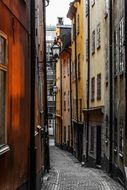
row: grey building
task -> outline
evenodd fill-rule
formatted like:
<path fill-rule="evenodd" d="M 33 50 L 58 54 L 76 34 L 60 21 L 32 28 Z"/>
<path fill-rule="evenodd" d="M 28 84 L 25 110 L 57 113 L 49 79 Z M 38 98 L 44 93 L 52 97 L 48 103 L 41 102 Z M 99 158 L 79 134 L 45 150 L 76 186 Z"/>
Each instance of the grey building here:
<path fill-rule="evenodd" d="M 125 47 L 125 2 L 127 1 L 121 0 L 117 0 L 109 2 L 109 7 L 108 32 L 109 30 L 108 37 L 108 43 L 106 57 L 106 75 L 105 90 L 106 94 L 105 103 L 105 157 L 106 169 L 118 180 L 125 185 L 126 181 L 127 160 L 126 147 L 126 143 L 127 139 L 126 134 L 126 101 L 125 97 L 126 87 L 126 73 L 125 56 L 126 58 Z"/>

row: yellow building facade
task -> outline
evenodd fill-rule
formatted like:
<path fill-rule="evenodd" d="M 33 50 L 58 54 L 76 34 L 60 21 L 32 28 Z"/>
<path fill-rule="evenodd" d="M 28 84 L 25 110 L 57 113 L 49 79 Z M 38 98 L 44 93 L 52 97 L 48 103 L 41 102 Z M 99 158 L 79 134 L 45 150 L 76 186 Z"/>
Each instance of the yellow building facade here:
<path fill-rule="evenodd" d="M 85 8 L 84 13 L 85 31 L 84 35 L 85 37 L 84 41 L 85 45 L 85 60 L 84 73 L 85 77 L 84 84 L 84 100 L 85 102 L 83 110 L 84 116 L 84 123 L 86 134 L 86 142 L 84 145 L 84 154 L 87 161 L 91 162 L 100 167 L 103 162 L 104 158 L 105 140 L 104 114 L 105 102 L 105 84 L 106 86 L 105 77 L 105 67 L 106 57 L 107 39 L 108 31 L 107 29 L 108 25 L 106 12 L 106 8 L 105 1 L 99 0 L 97 1 L 86 1 L 84 6 Z"/>
<path fill-rule="evenodd" d="M 83 148 L 83 114 L 82 110 L 84 106 L 84 97 L 83 99 L 84 93 L 83 89 L 84 79 L 84 16 L 83 18 L 84 12 L 84 1 L 82 0 L 76 0 L 71 3 L 70 2 L 70 7 L 67 16 L 71 19 L 72 23 L 72 37 L 71 41 L 72 51 L 72 60 L 71 64 L 72 70 L 71 74 L 72 88 L 72 118 L 73 138 L 73 152 L 77 158 L 81 161 L 82 160 Z"/>
<path fill-rule="evenodd" d="M 56 64 L 56 84 L 57 88 L 56 101 L 56 145 L 60 146 L 62 148 L 70 150 L 72 149 L 72 138 L 71 119 L 71 88 L 70 90 L 71 83 L 70 79 L 71 75 L 70 68 L 71 70 L 71 49 L 70 45 L 71 33 L 71 28 L 72 27 L 61 24 L 57 26 L 56 35 L 57 40 L 60 45 L 61 49 L 59 59 L 57 63 Z"/>

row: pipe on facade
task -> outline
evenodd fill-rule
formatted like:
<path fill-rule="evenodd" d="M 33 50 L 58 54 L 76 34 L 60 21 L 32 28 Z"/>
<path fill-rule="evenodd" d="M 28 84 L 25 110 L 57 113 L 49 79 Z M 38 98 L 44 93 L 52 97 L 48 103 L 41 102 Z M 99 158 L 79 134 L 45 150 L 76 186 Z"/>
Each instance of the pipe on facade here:
<path fill-rule="evenodd" d="M 77 125 L 78 123 L 78 82 L 77 69 L 77 45 L 76 32 L 76 24 L 77 26 L 76 17 L 76 12 L 75 15 L 75 30 L 74 28 L 75 32 L 75 37 L 74 35 L 75 39 L 75 72 L 76 86 L 76 116 L 77 118 L 76 117 L 77 121 Z"/>
<path fill-rule="evenodd" d="M 30 23 L 31 40 L 31 50 L 30 50 L 31 58 L 30 62 L 31 64 L 31 80 L 30 85 L 31 87 L 30 92 L 31 96 L 30 103 L 30 182 L 29 189 L 31 190 L 31 189 L 35 190 L 36 188 L 36 160 L 35 139 L 35 135 L 34 137 L 35 129 L 35 0 L 31 0 L 30 7 L 30 17 L 31 25 Z"/>
<path fill-rule="evenodd" d="M 61 101 L 61 130 L 60 137 L 61 145 L 60 145 L 62 149 L 62 127 L 63 123 L 62 118 L 62 67 L 61 58 L 60 60 L 60 71 L 61 81 L 60 79 L 61 83 L 60 82 L 61 90 L 61 99 L 60 97 Z"/>
<path fill-rule="evenodd" d="M 87 114 L 86 129 L 87 129 L 86 132 L 87 130 L 86 139 L 87 137 L 86 142 L 86 162 L 88 162 L 88 157 L 89 143 L 89 96 L 90 82 L 90 1 L 88 0 L 88 21 L 87 25 L 88 29 L 87 34 L 88 32 L 88 58 L 87 73 Z"/>
<path fill-rule="evenodd" d="M 124 30 L 125 38 L 124 42 L 125 44 L 125 137 L 127 140 L 127 1 L 125 0 L 124 1 L 124 17 L 125 29 L 124 27 L 125 32 Z M 127 158 L 125 158 L 125 166 L 127 166 Z M 125 188 L 127 188 L 127 179 L 125 182 Z"/>
<path fill-rule="evenodd" d="M 110 142 L 109 157 L 109 173 L 113 172 L 112 171 L 112 142 L 113 144 L 112 140 L 113 124 L 113 111 L 112 108 L 113 110 L 112 106 L 113 108 L 112 102 L 113 104 L 113 97 L 112 86 L 113 88 L 112 81 L 113 83 L 112 78 L 112 66 L 113 68 L 112 59 L 112 1 L 109 1 L 109 117 L 110 127 L 109 138 Z"/>
<path fill-rule="evenodd" d="M 125 12 L 124 15 L 125 13 L 125 21 L 124 19 L 125 27 L 125 32 L 124 30 L 125 38 L 125 136 L 127 140 L 127 1 L 125 0 L 124 1 L 125 7 L 124 5 L 125 9 L 124 8 Z"/>

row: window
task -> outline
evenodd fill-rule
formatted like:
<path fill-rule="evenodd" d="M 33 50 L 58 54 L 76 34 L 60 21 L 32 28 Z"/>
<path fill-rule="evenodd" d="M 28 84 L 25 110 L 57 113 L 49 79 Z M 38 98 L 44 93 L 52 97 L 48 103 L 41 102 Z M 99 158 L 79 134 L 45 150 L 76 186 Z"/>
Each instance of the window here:
<path fill-rule="evenodd" d="M 78 74 L 78 79 L 80 79 L 80 54 L 78 54 L 78 68 L 77 69 L 78 71 L 77 76 Z"/>
<path fill-rule="evenodd" d="M 75 39 L 76 30 L 75 23 L 73 23 L 73 24 L 72 37 L 72 41 L 76 40 Z"/>
<path fill-rule="evenodd" d="M 64 143 L 66 143 L 66 127 L 64 125 Z"/>
<path fill-rule="evenodd" d="M 94 150 L 94 126 L 91 126 L 91 130 L 90 139 L 90 152 L 92 152 L 93 154 Z"/>
<path fill-rule="evenodd" d="M 64 111 L 66 111 L 66 92 L 64 92 Z"/>
<path fill-rule="evenodd" d="M 80 103 L 80 121 L 82 121 L 82 99 L 79 99 Z"/>
<path fill-rule="evenodd" d="M 120 129 L 119 136 L 120 140 L 119 149 L 120 153 L 123 153 L 123 139 L 124 133 L 123 135 L 124 123 L 123 118 L 121 118 L 120 121 L 119 125 L 120 123 Z"/>
<path fill-rule="evenodd" d="M 120 73 L 123 72 L 124 68 L 124 19 L 122 18 L 120 22 L 119 29 L 119 71 Z"/>
<path fill-rule="evenodd" d="M 106 115 L 106 127 L 105 134 L 105 138 L 106 142 L 105 140 L 106 144 L 108 141 L 108 115 Z"/>
<path fill-rule="evenodd" d="M 97 100 L 100 100 L 101 98 L 101 74 L 98 74 L 97 77 Z"/>
<path fill-rule="evenodd" d="M 96 53 L 95 52 L 95 29 L 92 33 L 92 54 Z"/>
<path fill-rule="evenodd" d="M 118 131 L 117 126 L 118 128 L 117 123 L 117 118 L 115 116 L 114 121 L 114 149 L 117 150 L 117 148 L 118 144 L 117 146 L 118 138 L 117 140 Z"/>
<path fill-rule="evenodd" d="M 67 73 L 69 77 L 70 74 L 70 59 L 68 57 L 67 62 Z"/>
<path fill-rule="evenodd" d="M 66 60 L 64 60 L 63 63 L 63 76 L 65 79 L 66 75 Z"/>
<path fill-rule="evenodd" d="M 114 32 L 114 76 L 117 74 L 118 70 L 118 32 L 116 29 Z"/>
<path fill-rule="evenodd" d="M 95 78 L 94 76 L 91 80 L 91 101 L 94 101 L 95 95 Z"/>
<path fill-rule="evenodd" d="M 97 26 L 97 31 L 96 29 L 97 35 L 97 49 L 99 49 L 101 45 L 101 28 L 99 23 Z"/>
<path fill-rule="evenodd" d="M 70 125 L 68 125 L 68 144 L 70 142 L 71 138 L 71 132 Z M 69 147 L 69 144 L 68 145 Z"/>
<path fill-rule="evenodd" d="M 80 30 L 80 18 L 78 13 L 77 18 L 77 34 L 79 34 Z"/>
<path fill-rule="evenodd" d="M 2 145 L 7 143 L 6 140 L 6 83 L 7 67 L 7 38 L 5 34 L 4 36 L 1 32 L 0 35 L 0 149 Z"/>
<path fill-rule="evenodd" d="M 86 39 L 86 62 L 88 59 L 88 39 Z"/>
<path fill-rule="evenodd" d="M 92 0 L 92 8 L 94 6 L 95 2 L 95 0 Z"/>
<path fill-rule="evenodd" d="M 88 0 L 86 0 L 86 16 L 88 16 Z"/>
<path fill-rule="evenodd" d="M 68 91 L 68 112 L 70 108 L 70 91 Z"/>
<path fill-rule="evenodd" d="M 108 15 L 109 3 L 108 5 L 109 1 L 110 0 L 105 0 L 105 19 L 106 19 Z"/>
<path fill-rule="evenodd" d="M 75 62 L 72 62 L 72 80 L 74 81 L 76 77 L 75 76 Z"/>
<path fill-rule="evenodd" d="M 108 75 L 109 69 L 108 70 L 109 66 L 108 63 L 109 65 L 108 60 L 108 48 L 106 44 L 105 49 L 105 69 L 106 73 L 105 74 L 105 79 L 107 83 L 108 79 Z"/>

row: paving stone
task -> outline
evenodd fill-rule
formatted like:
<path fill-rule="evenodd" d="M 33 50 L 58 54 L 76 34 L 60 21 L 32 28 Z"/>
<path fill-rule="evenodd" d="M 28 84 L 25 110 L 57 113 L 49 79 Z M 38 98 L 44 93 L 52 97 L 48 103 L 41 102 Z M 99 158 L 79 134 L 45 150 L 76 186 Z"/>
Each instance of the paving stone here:
<path fill-rule="evenodd" d="M 116 182 L 106 174 L 106 173 L 99 169 L 90 168 L 82 167 L 80 163 L 78 161 L 73 155 L 54 146 L 53 145 L 50 149 L 51 165 L 51 169 L 48 175 L 47 180 L 43 180 L 43 182 L 41 190 L 124 190 L 124 189 L 120 184 Z"/>

